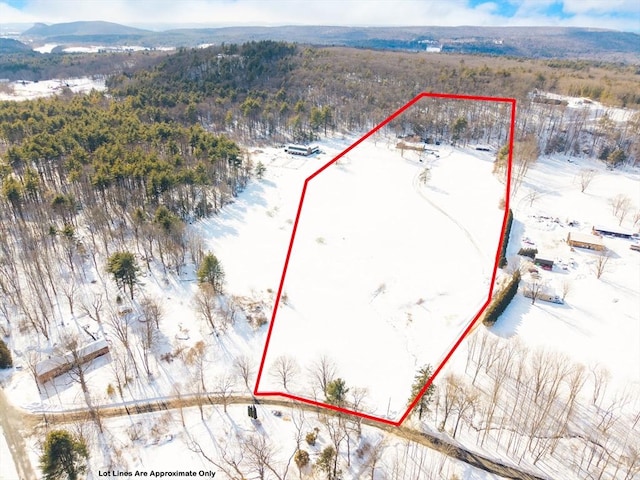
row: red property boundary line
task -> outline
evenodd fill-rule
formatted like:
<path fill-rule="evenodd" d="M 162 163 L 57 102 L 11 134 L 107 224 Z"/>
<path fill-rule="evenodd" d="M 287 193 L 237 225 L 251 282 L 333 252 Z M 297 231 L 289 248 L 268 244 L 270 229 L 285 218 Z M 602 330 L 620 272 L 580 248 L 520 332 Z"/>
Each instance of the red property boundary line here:
<path fill-rule="evenodd" d="M 424 92 L 418 95 L 371 130 L 306 179 L 304 183 L 279 286 L 270 323 L 253 394 L 257 396 L 271 397 L 276 396 L 351 415 L 393 426 L 399 426 L 404 422 L 418 402 L 461 343 L 472 329 L 477 321 L 489 304 L 493 295 L 495 280 L 507 222 L 510 205 L 510 194 L 516 112 L 516 100 L 511 98 Z M 509 144 L 505 198 L 505 206 L 499 243 L 496 254 L 487 300 L 456 342 L 399 420 L 395 421 L 383 417 L 379 417 L 284 392 L 269 391 L 263 392 L 257 391 L 263 373 L 266 357 L 279 304 L 306 192 L 309 181 L 324 171 L 357 146 L 404 112 L 423 98 L 429 98 L 506 103 L 511 105 Z"/>

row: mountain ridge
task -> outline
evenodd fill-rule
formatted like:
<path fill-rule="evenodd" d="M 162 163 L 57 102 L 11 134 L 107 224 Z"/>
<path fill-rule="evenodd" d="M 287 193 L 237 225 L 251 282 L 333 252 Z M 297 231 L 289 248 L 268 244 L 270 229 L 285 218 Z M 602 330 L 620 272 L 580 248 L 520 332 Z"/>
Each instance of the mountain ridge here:
<path fill-rule="evenodd" d="M 273 40 L 315 45 L 331 45 L 386 50 L 425 51 L 429 45 L 432 50 L 448 53 L 476 54 L 533 58 L 566 58 L 631 63 L 640 63 L 640 34 L 605 29 L 572 27 L 489 27 L 467 26 L 450 27 L 430 26 L 383 27 L 351 27 L 326 25 L 308 26 L 289 25 L 276 27 L 242 26 L 199 28 L 182 28 L 159 31 L 147 30 L 109 22 L 86 21 L 47 25 L 38 23 L 23 33 L 20 38 L 43 43 L 65 43 L 74 44 L 99 43 L 108 46 L 138 44 L 147 47 L 192 47 L 204 44 L 241 43 L 248 41 Z"/>

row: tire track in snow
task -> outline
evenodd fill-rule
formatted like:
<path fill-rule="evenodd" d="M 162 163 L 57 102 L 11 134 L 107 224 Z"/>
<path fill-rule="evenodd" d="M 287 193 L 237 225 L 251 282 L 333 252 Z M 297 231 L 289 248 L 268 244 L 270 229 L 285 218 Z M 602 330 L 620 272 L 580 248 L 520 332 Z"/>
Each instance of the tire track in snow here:
<path fill-rule="evenodd" d="M 477 252 L 483 259 L 488 261 L 489 259 L 488 255 L 480 247 L 473 236 L 464 226 L 428 197 L 420 187 L 420 182 L 419 180 L 420 172 L 417 172 L 413 179 L 413 187 L 418 195 L 449 220 L 459 228 L 472 245 Z"/>

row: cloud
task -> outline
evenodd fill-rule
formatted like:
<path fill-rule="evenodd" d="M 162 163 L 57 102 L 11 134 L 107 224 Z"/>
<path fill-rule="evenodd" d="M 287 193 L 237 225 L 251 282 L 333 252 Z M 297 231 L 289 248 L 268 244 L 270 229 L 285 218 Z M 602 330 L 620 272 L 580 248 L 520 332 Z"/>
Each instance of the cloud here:
<path fill-rule="evenodd" d="M 0 16 L 4 23 L 35 22 L 55 23 L 82 20 L 105 20 L 136 26 L 199 25 L 215 26 L 232 25 L 388 25 L 393 26 L 416 25 L 439 25 L 443 26 L 476 25 L 486 26 L 551 25 L 602 27 L 640 32 L 640 2 L 625 0 L 563 0 L 561 9 L 562 17 L 550 13 L 550 9 L 558 10 L 556 0 L 433 0 L 327 0 L 319 1 L 297 0 L 145 0 L 95 0 L 84 2 L 73 0 L 25 0 L 21 9 L 9 7 L 5 0 L 0 0 Z"/>

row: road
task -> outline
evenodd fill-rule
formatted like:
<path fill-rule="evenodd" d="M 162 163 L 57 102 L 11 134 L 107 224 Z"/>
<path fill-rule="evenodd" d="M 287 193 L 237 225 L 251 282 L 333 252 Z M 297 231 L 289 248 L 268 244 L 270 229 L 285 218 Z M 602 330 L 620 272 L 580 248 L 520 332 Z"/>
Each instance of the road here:
<path fill-rule="evenodd" d="M 372 420 L 362 419 L 363 424 L 386 432 L 391 435 L 410 440 L 477 468 L 500 476 L 508 479 L 521 480 L 548 480 L 475 453 L 429 434 L 407 427 L 395 427 L 383 424 Z M 116 417 L 143 413 L 158 412 L 172 409 L 192 407 L 202 404 L 214 405 L 223 403 L 222 399 L 214 393 L 209 394 L 169 397 L 153 400 L 143 400 L 133 404 L 97 407 L 102 417 Z M 42 421 L 46 415 L 46 421 L 51 425 L 68 423 L 90 419 L 88 409 L 82 408 L 60 412 L 32 413 L 22 412 L 22 417 L 30 423 Z M 286 408 L 296 407 L 308 411 L 318 412 L 319 408 L 311 405 L 274 398 L 255 398 L 251 396 L 233 396 L 227 399 L 228 404 L 251 404 L 255 403 Z M 322 409 L 325 414 L 338 415 L 338 413 L 326 409 Z M 22 478 L 35 478 L 26 476 Z"/>
<path fill-rule="evenodd" d="M 36 480 L 36 475 L 31 465 L 24 440 L 24 433 L 20 431 L 24 424 L 24 420 L 25 414 L 18 410 L 9 403 L 2 388 L 0 388 L 0 434 L 4 433 L 5 439 L 12 456 L 15 468 L 21 480 Z"/>

